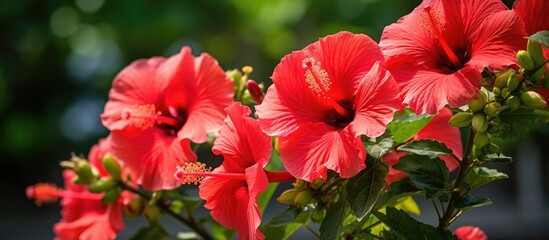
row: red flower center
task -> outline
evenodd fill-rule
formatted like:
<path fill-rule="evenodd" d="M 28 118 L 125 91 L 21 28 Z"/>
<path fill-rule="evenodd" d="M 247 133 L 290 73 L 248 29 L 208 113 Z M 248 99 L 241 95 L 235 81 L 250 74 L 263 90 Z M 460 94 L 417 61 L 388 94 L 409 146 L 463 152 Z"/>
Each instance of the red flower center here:
<path fill-rule="evenodd" d="M 216 172 L 211 172 L 211 168 L 207 168 L 205 163 L 195 162 L 197 163 L 186 163 L 182 166 L 178 166 L 176 172 L 174 173 L 174 177 L 183 184 L 192 184 L 196 185 L 201 184 L 205 177 L 212 177 L 223 178 L 246 181 L 246 176 L 244 172 L 238 173 Z M 287 172 L 279 172 L 265 171 L 269 182 L 281 182 L 292 181 L 296 179 Z"/>
<path fill-rule="evenodd" d="M 175 108 L 170 106 L 168 109 L 169 115 L 165 115 L 162 111 L 157 111 L 154 104 L 146 104 L 144 105 L 139 105 L 131 109 L 125 109 L 122 113 L 122 119 L 129 121 L 129 125 L 137 128 L 143 130 L 145 130 L 154 126 L 157 126 L 167 130 L 168 134 L 172 135 L 176 135 L 178 130 L 182 128 L 185 122 L 186 118 L 185 111 L 179 110 Z"/>
<path fill-rule="evenodd" d="M 322 68 L 320 63 L 313 58 L 307 58 L 303 60 L 302 68 L 306 69 L 305 76 L 305 80 L 309 86 L 309 88 L 316 93 L 318 97 L 328 101 L 332 107 L 334 111 L 327 114 L 326 123 L 337 128 L 343 128 L 354 119 L 353 104 L 349 102 L 339 102 L 334 99 L 331 89 L 332 82 L 326 70 Z"/>

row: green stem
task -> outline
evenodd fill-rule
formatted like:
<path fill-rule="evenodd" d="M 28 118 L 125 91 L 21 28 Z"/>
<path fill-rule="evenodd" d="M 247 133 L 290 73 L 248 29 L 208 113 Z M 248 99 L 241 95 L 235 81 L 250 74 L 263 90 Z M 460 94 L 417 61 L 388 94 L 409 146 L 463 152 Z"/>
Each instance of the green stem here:
<path fill-rule="evenodd" d="M 436 211 L 438 219 L 440 220 L 441 219 L 441 215 L 439 210 L 437 206 L 436 205 L 436 204 L 432 198 L 431 200 L 432 204 Z"/>
<path fill-rule="evenodd" d="M 455 203 L 461 196 L 461 188 L 465 178 L 465 176 L 469 169 L 472 165 L 469 164 L 469 160 L 473 145 L 474 132 L 470 127 L 469 134 L 467 144 L 462 161 L 460 163 L 460 167 L 453 189 L 457 189 L 459 191 L 452 191 L 452 196 L 448 203 L 447 208 L 444 212 L 444 214 L 439 221 L 438 229 L 446 230 L 451 223 L 451 222 L 455 220 L 459 215 L 455 216 Z"/>
<path fill-rule="evenodd" d="M 188 219 L 172 211 L 169 206 L 164 203 L 164 201 L 157 201 L 156 204 L 159 208 L 166 212 L 169 215 L 175 219 L 183 223 L 189 227 L 204 239 L 207 240 L 213 240 L 213 238 L 207 233 L 205 229 L 200 226 L 196 221 Z M 133 193 L 147 200 L 151 200 L 153 198 L 148 194 L 144 193 L 128 185 L 122 181 L 119 181 L 119 186 L 123 189 Z"/>
<path fill-rule="evenodd" d="M 320 237 L 320 234 L 319 234 L 312 229 L 311 229 L 309 225 L 305 224 L 302 226 L 309 231 L 318 238 L 320 239 L 321 235 Z"/>

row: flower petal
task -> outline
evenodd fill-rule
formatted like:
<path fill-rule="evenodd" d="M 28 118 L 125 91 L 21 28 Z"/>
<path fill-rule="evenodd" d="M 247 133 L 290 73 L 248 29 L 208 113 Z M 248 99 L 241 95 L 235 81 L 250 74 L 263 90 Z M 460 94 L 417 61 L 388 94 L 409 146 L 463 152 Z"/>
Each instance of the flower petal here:
<path fill-rule="evenodd" d="M 513 6 L 513 9 L 516 13 L 523 21 L 528 35 L 532 35 L 539 31 L 544 30 L 549 30 L 549 18 L 545 17 L 545 16 L 549 10 L 549 1 L 545 0 L 516 0 Z"/>

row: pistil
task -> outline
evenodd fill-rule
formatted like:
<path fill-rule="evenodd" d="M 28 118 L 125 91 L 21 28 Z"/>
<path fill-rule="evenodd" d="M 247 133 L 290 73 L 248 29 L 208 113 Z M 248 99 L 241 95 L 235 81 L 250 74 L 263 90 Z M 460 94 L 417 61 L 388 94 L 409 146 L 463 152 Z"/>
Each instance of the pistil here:
<path fill-rule="evenodd" d="M 451 62 L 454 69 L 459 69 L 463 66 L 461 61 L 452 50 L 445 40 L 442 36 L 441 30 L 438 28 L 435 20 L 431 13 L 431 6 L 427 6 L 423 8 L 425 9 L 424 10 L 427 14 L 429 21 L 440 44 L 450 61 Z"/>

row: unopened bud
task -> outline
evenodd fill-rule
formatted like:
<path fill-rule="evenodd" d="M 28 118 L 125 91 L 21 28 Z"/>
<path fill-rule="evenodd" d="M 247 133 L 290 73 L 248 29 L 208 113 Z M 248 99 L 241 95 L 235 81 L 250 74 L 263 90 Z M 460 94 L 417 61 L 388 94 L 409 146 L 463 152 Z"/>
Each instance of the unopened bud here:
<path fill-rule="evenodd" d="M 540 66 L 532 76 L 531 78 L 532 82 L 536 83 L 536 84 L 541 82 L 541 80 L 546 72 L 547 70 L 546 66 Z"/>
<path fill-rule="evenodd" d="M 277 200 L 278 202 L 289 205 L 294 205 L 296 196 L 302 190 L 298 189 L 290 189 L 285 191 L 277 198 Z"/>
<path fill-rule="evenodd" d="M 515 75 L 513 75 L 509 77 L 507 82 L 507 86 L 511 92 L 515 90 L 516 90 L 520 83 L 520 82 L 517 76 Z"/>
<path fill-rule="evenodd" d="M 110 175 L 112 178 L 117 180 L 121 179 L 121 168 L 120 164 L 116 161 L 112 155 L 108 154 L 102 158 L 102 163 L 106 170 Z"/>
<path fill-rule="evenodd" d="M 475 135 L 473 141 L 476 146 L 481 147 L 485 146 L 486 144 L 490 143 L 490 138 L 487 133 L 479 133 Z"/>
<path fill-rule="evenodd" d="M 529 54 L 535 65 L 535 66 L 539 66 L 543 64 L 544 62 L 544 58 L 542 49 L 539 43 L 536 42 L 530 39 L 529 38 L 527 45 L 527 51 Z"/>
<path fill-rule="evenodd" d="M 483 110 L 486 102 L 486 100 L 483 94 L 479 92 L 472 101 L 468 103 L 468 106 L 470 110 L 474 112 L 478 112 Z"/>
<path fill-rule="evenodd" d="M 311 220 L 316 223 L 320 223 L 325 217 L 327 212 L 325 208 L 322 208 L 318 207 L 314 209 L 311 214 Z"/>
<path fill-rule="evenodd" d="M 294 183 L 293 184 L 294 188 L 299 189 L 306 188 L 306 187 L 308 183 L 308 182 L 305 181 L 300 179 L 296 179 Z"/>
<path fill-rule="evenodd" d="M 470 112 L 459 112 L 451 117 L 449 121 L 449 124 L 454 127 L 464 127 L 469 125 L 470 124 L 473 117 L 473 114 Z"/>
<path fill-rule="evenodd" d="M 542 108 L 546 107 L 546 100 L 539 94 L 533 91 L 527 91 L 520 94 L 520 98 L 524 105 L 528 107 L 535 108 Z"/>
<path fill-rule="evenodd" d="M 486 132 L 486 129 L 487 131 L 489 125 L 489 121 L 487 121 L 486 116 L 482 113 L 478 113 L 473 116 L 471 125 L 475 132 L 479 133 Z"/>
<path fill-rule="evenodd" d="M 503 88 L 501 91 L 501 97 L 505 98 L 504 99 L 508 97 L 510 94 L 509 88 Z"/>
<path fill-rule="evenodd" d="M 487 104 L 484 110 L 484 112 L 487 116 L 492 117 L 494 117 L 498 115 L 501 109 L 501 104 L 498 102 L 491 102 Z"/>
<path fill-rule="evenodd" d="M 515 71 L 512 69 L 507 69 L 499 74 L 496 78 L 495 82 L 494 83 L 494 87 L 503 88 L 507 86 L 507 82 L 509 78 L 510 77 L 514 75 L 515 75 Z"/>
<path fill-rule="evenodd" d="M 75 166 L 74 170 L 77 175 L 77 177 L 72 181 L 76 184 L 88 184 L 92 182 L 95 178 L 93 171 L 88 161 L 84 160 L 79 160 L 75 162 Z"/>
<path fill-rule="evenodd" d="M 535 69 L 535 65 L 530 55 L 527 51 L 521 50 L 517 52 L 517 60 L 522 67 L 526 70 L 530 70 L 530 71 Z"/>
<path fill-rule="evenodd" d="M 248 80 L 246 84 L 248 90 L 255 103 L 260 104 L 261 104 L 263 100 L 265 95 L 259 85 L 253 80 Z"/>
<path fill-rule="evenodd" d="M 511 96 L 506 100 L 506 104 L 510 107 L 511 111 L 514 111 L 520 108 L 521 104 L 521 101 L 519 97 L 515 96 Z"/>
<path fill-rule="evenodd" d="M 307 190 L 301 190 L 296 196 L 294 200 L 294 204 L 298 206 L 305 206 L 314 203 L 318 202 L 317 198 L 316 200 L 314 196 L 314 195 L 311 191 Z"/>
<path fill-rule="evenodd" d="M 100 193 L 108 190 L 117 186 L 117 181 L 112 179 L 100 179 L 92 183 L 88 186 L 88 191 L 94 193 Z"/>
<path fill-rule="evenodd" d="M 138 197 L 129 202 L 128 204 L 124 205 L 123 209 L 124 215 L 128 218 L 135 218 L 141 215 L 142 214 L 145 207 L 145 202 L 142 198 Z"/>
<path fill-rule="evenodd" d="M 501 95 L 501 89 L 497 87 L 494 87 L 492 91 L 493 91 L 494 95 L 499 96 Z"/>
<path fill-rule="evenodd" d="M 160 219 L 161 213 L 161 211 L 158 206 L 155 205 L 157 204 L 148 204 L 145 210 L 145 217 L 149 223 L 158 223 Z"/>
<path fill-rule="evenodd" d="M 311 183 L 308 185 L 313 189 L 317 190 L 320 189 L 324 184 L 325 182 L 326 181 L 320 178 L 318 179 L 316 179 Z"/>
<path fill-rule="evenodd" d="M 118 188 L 113 188 L 106 191 L 101 200 L 103 203 L 104 204 L 109 204 L 113 203 L 117 199 L 121 192 L 121 189 L 117 187 Z"/>

